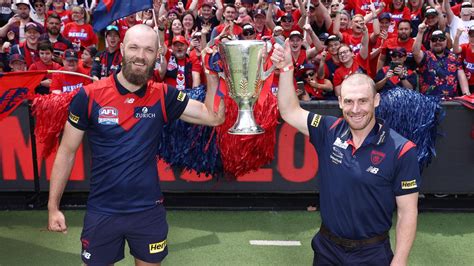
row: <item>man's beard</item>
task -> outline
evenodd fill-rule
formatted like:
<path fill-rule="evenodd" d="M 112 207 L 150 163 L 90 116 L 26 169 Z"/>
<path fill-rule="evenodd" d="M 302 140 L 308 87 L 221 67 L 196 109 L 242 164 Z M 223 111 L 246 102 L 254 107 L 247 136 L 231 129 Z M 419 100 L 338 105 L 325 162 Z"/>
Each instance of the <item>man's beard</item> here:
<path fill-rule="evenodd" d="M 404 41 L 408 40 L 409 36 L 410 35 L 406 34 L 402 33 L 404 34 L 399 34 L 399 36 L 398 36 L 400 40 Z"/>
<path fill-rule="evenodd" d="M 154 64 L 148 64 L 145 59 L 138 59 L 134 57 L 129 58 L 124 52 L 123 60 L 122 69 L 123 70 L 121 70 L 126 80 L 132 84 L 139 86 L 145 85 L 147 81 L 153 76 L 154 68 Z M 133 66 L 133 62 L 140 63 L 142 63 L 146 65 L 146 69 L 144 73 L 137 72 L 132 70 Z"/>
<path fill-rule="evenodd" d="M 58 28 L 52 29 L 53 28 L 49 28 L 47 29 L 49 34 L 54 35 L 58 35 L 60 32 Z"/>

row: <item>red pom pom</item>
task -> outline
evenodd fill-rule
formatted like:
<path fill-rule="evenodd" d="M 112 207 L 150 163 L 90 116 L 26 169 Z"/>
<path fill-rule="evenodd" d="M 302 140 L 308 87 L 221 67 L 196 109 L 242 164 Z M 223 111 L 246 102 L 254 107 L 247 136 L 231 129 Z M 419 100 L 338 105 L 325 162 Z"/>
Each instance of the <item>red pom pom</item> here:
<path fill-rule="evenodd" d="M 68 108 L 71 101 L 74 96 L 79 90 L 74 91 L 69 93 L 38 95 L 34 98 L 32 107 L 33 115 L 36 119 L 35 132 L 36 139 L 39 143 L 43 143 L 44 147 L 40 157 L 47 158 L 52 153 L 56 151 L 59 143 L 59 137 L 64 127 L 68 117 Z"/>
<path fill-rule="evenodd" d="M 276 134 L 277 120 L 279 116 L 277 106 L 277 100 L 275 96 L 270 93 L 266 98 L 262 105 L 256 104 L 254 114 L 256 121 L 266 132 L 259 135 L 233 135 L 227 133 L 228 129 L 234 124 L 237 117 L 237 105 L 229 96 L 225 97 L 226 115 L 226 119 L 223 125 L 218 128 L 219 145 L 225 173 L 235 177 L 241 176 L 253 171 L 257 170 L 264 165 L 270 163 L 274 157 L 274 150 L 276 139 Z"/>

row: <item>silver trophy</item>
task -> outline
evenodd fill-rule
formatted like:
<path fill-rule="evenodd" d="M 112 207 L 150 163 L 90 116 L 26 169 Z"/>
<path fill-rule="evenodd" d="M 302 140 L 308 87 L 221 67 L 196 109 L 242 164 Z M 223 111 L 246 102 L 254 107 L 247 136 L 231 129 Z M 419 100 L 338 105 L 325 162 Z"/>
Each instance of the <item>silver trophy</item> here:
<path fill-rule="evenodd" d="M 264 129 L 255 122 L 253 111 L 254 105 L 258 98 L 265 80 L 269 77 L 274 68 L 272 68 L 267 71 L 263 71 L 263 60 L 266 53 L 266 44 L 264 41 L 242 40 L 235 40 L 219 44 L 219 51 L 222 59 L 224 74 L 224 78 L 228 86 L 229 96 L 237 103 L 238 109 L 238 116 L 236 122 L 227 132 L 231 134 L 242 135 L 252 135 L 264 133 Z"/>

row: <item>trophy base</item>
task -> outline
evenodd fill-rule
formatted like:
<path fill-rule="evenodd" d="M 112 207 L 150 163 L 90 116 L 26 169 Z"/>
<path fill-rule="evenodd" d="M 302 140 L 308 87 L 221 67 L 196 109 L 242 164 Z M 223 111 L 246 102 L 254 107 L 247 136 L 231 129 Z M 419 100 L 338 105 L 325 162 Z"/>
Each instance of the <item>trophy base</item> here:
<path fill-rule="evenodd" d="M 259 126 L 253 126 L 255 127 L 245 128 L 230 128 L 228 131 L 229 134 L 236 135 L 255 135 L 262 134 L 266 131 L 264 129 Z"/>
<path fill-rule="evenodd" d="M 264 133 L 265 131 L 262 127 L 258 125 L 255 121 L 253 113 L 253 108 L 248 108 L 248 105 L 247 108 L 238 110 L 238 115 L 237 119 L 235 123 L 228 131 L 229 134 L 238 135 L 256 135 Z"/>

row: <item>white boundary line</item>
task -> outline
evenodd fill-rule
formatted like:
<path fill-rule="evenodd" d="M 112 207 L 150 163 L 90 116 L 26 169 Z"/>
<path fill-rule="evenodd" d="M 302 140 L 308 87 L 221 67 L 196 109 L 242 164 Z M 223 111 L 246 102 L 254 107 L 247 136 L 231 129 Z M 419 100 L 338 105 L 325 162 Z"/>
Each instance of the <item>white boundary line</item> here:
<path fill-rule="evenodd" d="M 292 241 L 274 240 L 251 240 L 249 241 L 250 245 L 265 246 L 301 246 L 301 242 L 299 241 Z"/>

